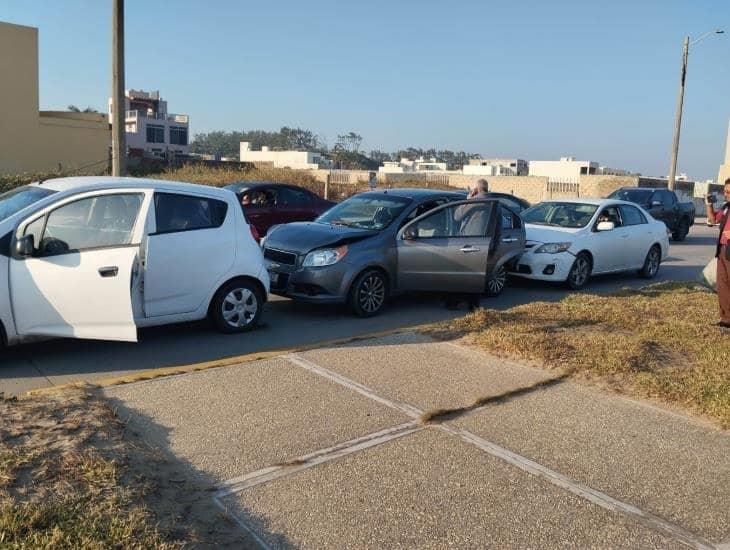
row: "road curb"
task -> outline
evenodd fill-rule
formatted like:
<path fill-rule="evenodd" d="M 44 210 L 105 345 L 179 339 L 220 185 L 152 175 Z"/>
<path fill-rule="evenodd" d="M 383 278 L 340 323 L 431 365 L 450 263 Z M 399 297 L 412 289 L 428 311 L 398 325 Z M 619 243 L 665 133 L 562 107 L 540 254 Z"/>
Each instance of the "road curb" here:
<path fill-rule="evenodd" d="M 140 372 L 127 375 L 105 378 L 93 382 L 75 381 L 44 388 L 30 390 L 19 395 L 19 399 L 53 395 L 82 387 L 93 388 L 102 388 L 127 384 L 211 369 L 258 361 L 295 353 L 301 353 L 324 347 L 331 347 L 369 339 L 380 338 L 412 332 L 423 332 L 438 325 L 439 323 L 426 324 L 374 332 L 345 338 L 321 341 L 296 347 L 278 349 L 269 351 L 255 352 L 208 361 L 154 369 L 148 369 Z"/>

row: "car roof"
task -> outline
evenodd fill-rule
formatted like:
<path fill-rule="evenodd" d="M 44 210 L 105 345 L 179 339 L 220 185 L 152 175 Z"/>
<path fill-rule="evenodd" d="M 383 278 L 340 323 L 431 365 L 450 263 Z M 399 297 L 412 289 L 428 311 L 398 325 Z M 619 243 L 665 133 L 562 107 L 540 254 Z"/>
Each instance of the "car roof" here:
<path fill-rule="evenodd" d="M 420 199 L 435 196 L 448 196 L 459 197 L 463 195 L 458 192 L 433 189 L 415 188 L 398 188 L 388 189 L 383 189 L 370 191 L 358 194 L 359 196 L 368 195 L 376 195 L 380 196 L 385 195 L 390 195 L 402 198 Z"/>
<path fill-rule="evenodd" d="M 122 188 L 138 188 L 155 189 L 179 192 L 199 192 L 223 198 L 229 197 L 230 190 L 204 185 L 173 181 L 126 177 L 91 176 L 58 178 L 39 181 L 34 185 L 60 192 L 82 192 L 98 190 Z"/>
<path fill-rule="evenodd" d="M 664 190 L 664 191 L 668 191 L 670 189 L 659 187 L 660 188 L 644 187 L 622 187 L 613 191 L 631 191 L 635 190 L 640 191 L 651 191 L 649 192 Z"/>

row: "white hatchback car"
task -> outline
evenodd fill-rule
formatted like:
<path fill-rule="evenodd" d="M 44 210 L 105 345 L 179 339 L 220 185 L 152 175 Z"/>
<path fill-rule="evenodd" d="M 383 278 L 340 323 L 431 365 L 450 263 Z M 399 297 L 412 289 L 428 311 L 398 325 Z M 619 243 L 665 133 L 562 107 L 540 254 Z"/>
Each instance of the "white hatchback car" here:
<path fill-rule="evenodd" d="M 522 277 L 541 280 L 566 282 L 570 288 L 577 289 L 583 287 L 592 275 L 637 270 L 644 278 L 652 278 L 657 274 L 660 264 L 668 256 L 669 244 L 665 223 L 656 220 L 639 206 L 625 201 L 613 200 L 570 199 L 542 202 L 522 212 L 521 217 L 525 223 L 526 237 L 526 250 L 515 265 L 513 274 Z"/>
<path fill-rule="evenodd" d="M 55 179 L 24 186 L 0 195 L 0 318 L 3 343 L 11 345 L 36 336 L 137 341 L 137 328 L 210 318 L 221 331 L 229 333 L 246 331 L 256 325 L 269 292 L 269 280 L 260 249 L 254 240 L 235 195 L 231 191 L 191 184 L 130 178 L 82 177 Z"/>

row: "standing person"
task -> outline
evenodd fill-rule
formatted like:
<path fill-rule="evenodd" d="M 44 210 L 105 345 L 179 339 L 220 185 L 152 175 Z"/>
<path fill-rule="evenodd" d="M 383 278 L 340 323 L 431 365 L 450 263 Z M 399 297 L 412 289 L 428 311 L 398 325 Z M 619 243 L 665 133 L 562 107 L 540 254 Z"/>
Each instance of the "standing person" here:
<path fill-rule="evenodd" d="M 487 214 L 484 209 L 474 205 L 466 204 L 458 207 L 454 213 L 454 221 L 462 223 L 459 232 L 462 235 L 472 236 L 486 233 L 488 219 Z M 448 309 L 457 309 L 459 301 L 465 300 L 470 311 L 478 308 L 480 304 L 481 294 L 476 294 L 472 293 L 463 295 L 451 294 L 446 298 L 446 305 Z M 479 179 L 476 183 L 475 187 L 468 195 L 467 200 L 475 200 L 488 198 L 489 189 L 487 180 L 483 179 Z"/>
<path fill-rule="evenodd" d="M 724 181 L 724 194 L 725 202 L 720 210 L 715 211 L 711 199 L 711 195 L 706 195 L 706 208 L 708 221 L 713 220 L 720 225 L 720 233 L 718 238 L 716 250 L 717 266 L 717 291 L 720 313 L 720 320 L 716 325 L 726 328 L 730 328 L 730 177 Z"/>

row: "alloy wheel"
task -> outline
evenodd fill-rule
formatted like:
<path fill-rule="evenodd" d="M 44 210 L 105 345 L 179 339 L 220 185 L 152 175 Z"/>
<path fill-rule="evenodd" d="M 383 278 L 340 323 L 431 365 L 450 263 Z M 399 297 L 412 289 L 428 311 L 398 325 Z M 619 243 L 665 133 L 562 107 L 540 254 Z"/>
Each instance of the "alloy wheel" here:
<path fill-rule="evenodd" d="M 382 307 L 385 297 L 385 285 L 382 277 L 376 274 L 371 274 L 362 281 L 358 293 L 358 301 L 360 306 L 366 313 L 370 314 L 377 311 Z"/>
<path fill-rule="evenodd" d="M 659 268 L 660 259 L 659 258 L 659 253 L 656 248 L 652 248 L 649 253 L 647 260 L 647 275 L 652 278 L 657 272 Z"/>
<path fill-rule="evenodd" d="M 579 256 L 575 261 L 570 273 L 571 282 L 574 287 L 578 288 L 584 285 L 588 278 L 590 270 L 590 265 L 587 259 L 583 256 Z"/>
<path fill-rule="evenodd" d="M 487 283 L 487 289 L 489 293 L 493 295 L 497 295 L 502 292 L 506 284 L 507 276 L 506 270 L 503 264 L 502 266 L 498 267 L 492 276 Z"/>
<path fill-rule="evenodd" d="M 255 317 L 258 311 L 258 301 L 255 294 L 250 290 L 246 288 L 237 288 L 232 290 L 227 294 L 222 303 L 222 315 L 226 323 L 234 328 L 240 328 L 249 325 Z"/>

